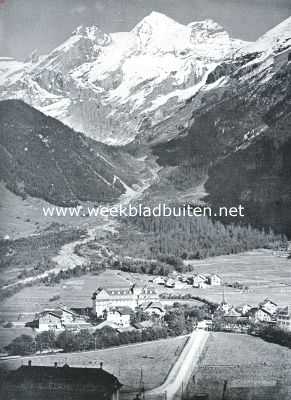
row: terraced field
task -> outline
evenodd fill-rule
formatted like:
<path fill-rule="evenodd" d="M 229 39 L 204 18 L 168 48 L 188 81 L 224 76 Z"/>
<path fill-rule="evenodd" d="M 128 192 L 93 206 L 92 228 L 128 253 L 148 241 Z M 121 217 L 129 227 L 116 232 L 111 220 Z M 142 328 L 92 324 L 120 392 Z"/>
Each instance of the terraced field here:
<path fill-rule="evenodd" d="M 203 358 L 200 364 L 199 369 L 195 377 L 189 384 L 188 391 L 191 393 L 204 392 L 209 394 L 209 400 L 221 400 L 224 388 L 226 389 L 226 399 L 257 398 L 285 400 L 290 398 L 283 395 L 288 391 L 291 384 L 291 350 L 278 345 L 265 342 L 262 339 L 246 335 L 222 333 L 212 333 L 206 345 Z M 249 394 L 256 392 L 265 393 L 265 397 L 248 397 Z M 281 393 L 281 397 L 272 397 L 273 390 L 277 396 Z M 241 395 L 247 397 L 238 397 Z"/>

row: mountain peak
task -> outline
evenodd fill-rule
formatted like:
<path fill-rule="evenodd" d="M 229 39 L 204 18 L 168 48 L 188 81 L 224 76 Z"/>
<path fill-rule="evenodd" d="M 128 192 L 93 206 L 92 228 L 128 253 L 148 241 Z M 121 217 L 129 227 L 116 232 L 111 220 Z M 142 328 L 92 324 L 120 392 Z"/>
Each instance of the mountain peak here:
<path fill-rule="evenodd" d="M 152 12 L 137 24 L 132 31 L 133 34 L 139 38 L 141 48 L 150 50 L 154 52 L 160 52 L 160 50 L 165 53 L 171 52 L 176 48 L 183 48 L 189 44 L 190 30 L 188 27 L 177 22 L 171 18 L 159 12 Z"/>
<path fill-rule="evenodd" d="M 169 25 L 181 25 L 173 19 L 160 12 L 152 11 L 152 12 L 141 20 L 136 26 L 142 25 L 146 23 L 147 24 L 154 26 Z"/>

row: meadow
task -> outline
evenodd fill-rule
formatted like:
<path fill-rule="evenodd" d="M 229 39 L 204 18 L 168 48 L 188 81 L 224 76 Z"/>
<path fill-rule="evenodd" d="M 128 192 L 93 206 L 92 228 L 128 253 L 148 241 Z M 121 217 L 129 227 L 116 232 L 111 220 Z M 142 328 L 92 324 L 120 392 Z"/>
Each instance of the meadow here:
<path fill-rule="evenodd" d="M 254 305 L 268 297 L 280 305 L 284 305 L 289 303 L 291 298 L 291 260 L 284 257 L 280 257 L 275 253 L 270 250 L 261 249 L 239 254 L 215 257 L 204 260 L 196 260 L 190 262 L 195 272 L 200 273 L 215 273 L 219 275 L 225 283 L 230 283 L 239 282 L 244 285 L 250 289 L 246 291 L 225 287 L 225 296 L 227 301 L 236 306 L 247 303 Z M 204 297 L 216 302 L 220 302 L 222 298 L 222 288 L 220 287 L 202 289 L 193 289 L 198 296 Z"/>
<path fill-rule="evenodd" d="M 210 394 L 209 400 L 221 400 L 224 384 L 228 389 L 227 394 L 229 396 L 240 388 L 245 388 L 239 390 L 253 390 L 250 388 L 255 388 L 262 391 L 265 387 L 265 393 L 275 390 L 279 391 L 279 384 L 281 389 L 291 385 L 290 372 L 291 374 L 291 350 L 278 345 L 265 342 L 259 338 L 246 335 L 216 332 L 211 334 L 206 345 L 202 359 L 195 377 L 189 384 L 188 391 L 191 393 L 202 392 Z M 252 397 L 240 397 L 237 392 L 238 397 L 232 398 L 254 398 Z M 270 397 L 278 400 L 281 397 Z M 283 395 L 281 399 L 286 399 Z"/>
<path fill-rule="evenodd" d="M 86 367 L 98 367 L 102 361 L 104 369 L 118 377 L 123 386 L 123 391 L 134 391 L 140 387 L 141 375 L 145 389 L 149 389 L 158 386 L 165 380 L 168 373 L 180 354 L 186 342 L 187 337 L 177 337 L 158 341 L 135 344 L 95 351 L 75 353 L 36 356 L 32 357 L 17 358 L 13 360 L 0 362 L 0 365 L 13 369 L 32 360 L 33 365 L 53 365 L 56 361 L 60 367 L 66 363 L 71 366 Z"/>
<path fill-rule="evenodd" d="M 46 308 L 53 308 L 59 305 L 66 305 L 73 308 L 86 307 L 90 307 L 92 304 L 91 298 L 94 291 L 99 287 L 129 287 L 129 281 L 122 277 L 120 271 L 111 270 L 107 270 L 99 275 L 90 274 L 66 280 L 52 286 L 47 286 L 40 284 L 24 288 L 12 296 L 5 299 L 0 303 L 0 321 L 16 321 L 24 323 L 31 320 L 37 312 L 39 312 Z"/>

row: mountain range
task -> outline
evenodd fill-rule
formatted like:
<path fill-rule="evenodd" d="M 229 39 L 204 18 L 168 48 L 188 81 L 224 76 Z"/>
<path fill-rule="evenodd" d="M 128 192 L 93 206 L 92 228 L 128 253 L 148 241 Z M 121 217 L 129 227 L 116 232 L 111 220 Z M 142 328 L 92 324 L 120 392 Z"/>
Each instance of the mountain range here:
<path fill-rule="evenodd" d="M 195 22 L 185 26 L 178 23 L 162 14 L 153 12 L 136 25 L 132 31 L 107 34 L 95 26 L 87 27 L 79 26 L 66 41 L 47 55 L 38 57 L 35 53 L 25 62 L 21 63 L 14 60 L 4 59 L 0 60 L 1 82 L 1 98 L 20 98 L 34 107 L 95 139 L 110 144 L 127 144 L 136 138 L 140 140 L 148 139 L 156 126 L 170 117 L 182 106 L 185 101 L 196 94 L 205 83 L 209 74 L 223 61 L 247 44 L 240 40 L 232 39 L 220 25 L 211 20 Z M 186 117 L 183 122 L 186 126 L 189 121 Z"/>
<path fill-rule="evenodd" d="M 106 189 L 103 200 L 116 198 L 130 186 L 140 183 L 134 162 L 147 169 L 147 154 L 153 154 L 160 168 L 160 181 L 154 192 L 167 198 L 170 189 L 178 199 L 192 187 L 194 191 L 202 185 L 207 193 L 206 201 L 216 205 L 243 203 L 248 211 L 247 221 L 260 226 L 273 226 L 276 230 L 291 234 L 291 220 L 287 211 L 291 205 L 291 183 L 288 153 L 290 146 L 290 115 L 291 17 L 280 24 L 252 43 L 232 38 L 216 21 L 208 20 L 182 25 L 160 13 L 153 12 L 142 20 L 129 32 L 105 33 L 95 26 L 78 28 L 66 41 L 47 55 L 32 54 L 25 62 L 4 58 L 0 59 L 0 100 L 20 99 L 40 111 L 53 124 L 62 124 L 58 134 L 52 133 L 55 151 L 59 152 L 59 158 L 68 157 L 62 168 L 65 172 L 76 157 L 74 144 L 65 152 L 67 137 L 61 132 L 70 130 L 72 136 L 86 144 L 86 154 L 82 156 L 84 169 L 88 160 L 110 185 L 100 182 Z M 23 116 L 19 110 L 26 106 L 13 101 L 13 111 L 10 122 Z M 87 187 L 72 198 L 95 198 L 98 193 L 90 193 Z M 99 151 L 114 167 L 104 161 L 96 167 L 94 156 Z M 5 142 L 16 140 L 15 129 L 4 134 Z M 13 167 L 9 173 L 18 177 L 21 171 Z M 111 186 L 115 175 L 120 177 L 117 187 Z M 4 102 L 1 124 L 8 103 Z M 121 159 L 127 166 L 118 168 Z M 97 149 L 90 153 L 90 146 Z M 31 134 L 28 129 L 26 141 Z M 61 194 L 57 201 L 63 201 Z"/>

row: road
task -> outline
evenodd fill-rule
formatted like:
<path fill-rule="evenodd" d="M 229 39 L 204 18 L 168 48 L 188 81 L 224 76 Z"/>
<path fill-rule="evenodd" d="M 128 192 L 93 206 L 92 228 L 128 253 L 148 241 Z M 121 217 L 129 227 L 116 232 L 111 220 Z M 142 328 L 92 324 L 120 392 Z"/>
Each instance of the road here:
<path fill-rule="evenodd" d="M 194 369 L 197 365 L 200 356 L 208 339 L 209 333 L 203 330 L 195 330 L 191 335 L 180 356 L 168 375 L 164 383 L 154 389 L 145 392 L 145 398 L 150 399 L 161 398 L 162 395 L 168 400 L 173 400 L 177 393 L 181 392 L 183 385 L 186 385 L 189 380 Z"/>

